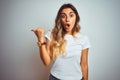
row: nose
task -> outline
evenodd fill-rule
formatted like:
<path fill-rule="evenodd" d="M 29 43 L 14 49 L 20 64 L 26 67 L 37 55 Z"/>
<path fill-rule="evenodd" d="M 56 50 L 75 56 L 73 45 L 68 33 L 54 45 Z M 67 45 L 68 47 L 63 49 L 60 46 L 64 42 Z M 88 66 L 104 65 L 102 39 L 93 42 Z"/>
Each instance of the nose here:
<path fill-rule="evenodd" d="M 70 17 L 66 17 L 66 22 L 70 22 Z"/>

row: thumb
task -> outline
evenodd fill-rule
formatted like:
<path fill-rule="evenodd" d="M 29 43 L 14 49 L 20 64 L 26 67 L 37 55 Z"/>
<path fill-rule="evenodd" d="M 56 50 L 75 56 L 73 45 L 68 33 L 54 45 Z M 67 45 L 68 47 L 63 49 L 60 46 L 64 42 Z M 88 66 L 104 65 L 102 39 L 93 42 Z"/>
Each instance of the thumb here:
<path fill-rule="evenodd" d="M 33 28 L 31 31 L 35 32 L 35 30 Z"/>
<path fill-rule="evenodd" d="M 30 30 L 35 33 L 36 37 L 37 35 L 36 30 L 34 29 Z"/>

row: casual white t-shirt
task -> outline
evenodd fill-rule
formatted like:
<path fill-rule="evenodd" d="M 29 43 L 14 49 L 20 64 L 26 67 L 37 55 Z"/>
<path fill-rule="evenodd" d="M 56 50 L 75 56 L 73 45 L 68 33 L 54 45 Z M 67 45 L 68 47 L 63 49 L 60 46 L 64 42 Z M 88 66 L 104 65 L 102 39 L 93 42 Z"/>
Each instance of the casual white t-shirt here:
<path fill-rule="evenodd" d="M 77 35 L 76 33 L 76 38 L 71 35 L 67 34 L 64 36 L 66 37 L 64 37 L 67 42 L 66 47 L 66 52 L 65 54 L 67 55 L 58 55 L 57 59 L 55 60 L 51 69 L 51 74 L 57 78 L 61 80 L 78 80 L 82 79 L 82 75 L 80 63 L 81 54 L 82 50 L 90 47 L 89 41 L 87 36 L 85 36 L 80 33 L 78 33 Z M 51 40 L 50 37 L 51 32 L 50 31 L 44 36 L 47 38 L 50 40 Z"/>

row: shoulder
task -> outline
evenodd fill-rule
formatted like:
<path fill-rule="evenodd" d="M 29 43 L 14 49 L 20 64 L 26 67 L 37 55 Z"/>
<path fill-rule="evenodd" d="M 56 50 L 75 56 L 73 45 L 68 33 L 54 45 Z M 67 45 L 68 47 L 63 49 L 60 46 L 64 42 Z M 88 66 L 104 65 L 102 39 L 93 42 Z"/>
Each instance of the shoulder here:
<path fill-rule="evenodd" d="M 84 34 L 80 33 L 79 34 L 78 32 L 77 37 L 82 45 L 83 49 L 89 48 L 90 46 L 90 44 L 88 36 Z"/>
<path fill-rule="evenodd" d="M 88 36 L 79 32 L 79 33 L 76 34 L 76 37 L 79 39 L 84 39 L 82 40 L 88 39 Z"/>

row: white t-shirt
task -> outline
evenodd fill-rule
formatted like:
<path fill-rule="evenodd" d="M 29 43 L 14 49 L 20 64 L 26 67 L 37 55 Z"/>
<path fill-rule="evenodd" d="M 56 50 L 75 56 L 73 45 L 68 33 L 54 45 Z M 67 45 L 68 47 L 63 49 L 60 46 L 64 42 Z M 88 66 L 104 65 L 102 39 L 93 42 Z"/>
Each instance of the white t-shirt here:
<path fill-rule="evenodd" d="M 75 39 L 72 35 L 66 34 L 65 37 L 64 37 L 67 42 L 66 47 L 66 52 L 65 54 L 67 55 L 59 55 L 56 60 L 55 60 L 51 69 L 51 74 L 57 78 L 61 80 L 78 80 L 82 79 L 82 75 L 80 63 L 81 54 L 82 50 L 90 47 L 89 41 L 87 36 L 85 36 L 80 33 L 78 33 L 77 35 L 76 33 L 76 37 Z M 50 37 L 51 32 L 49 32 L 44 36 L 47 38 L 50 40 L 51 40 Z"/>

